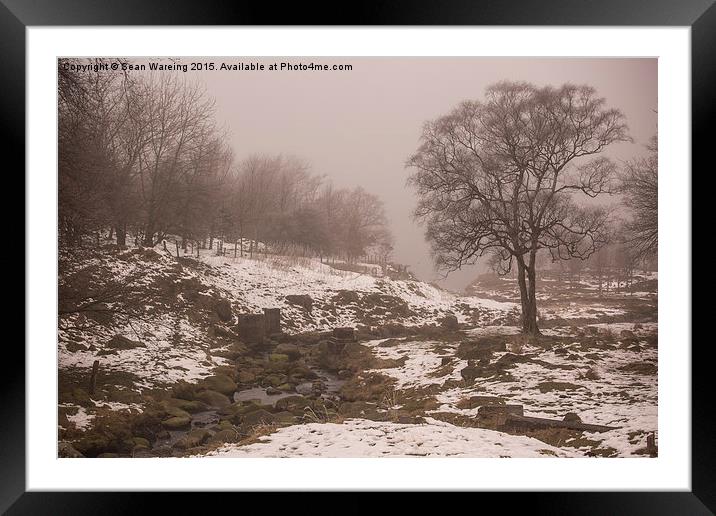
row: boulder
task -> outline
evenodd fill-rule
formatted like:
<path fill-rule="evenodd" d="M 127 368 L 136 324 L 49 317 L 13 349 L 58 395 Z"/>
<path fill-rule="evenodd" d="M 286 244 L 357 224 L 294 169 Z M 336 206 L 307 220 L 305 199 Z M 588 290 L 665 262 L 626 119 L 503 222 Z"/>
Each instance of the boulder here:
<path fill-rule="evenodd" d="M 332 334 L 336 339 L 343 340 L 355 340 L 355 332 L 353 327 L 338 327 L 333 329 Z"/>
<path fill-rule="evenodd" d="M 493 336 L 480 338 L 471 341 L 461 342 L 456 352 L 458 357 L 464 359 L 476 359 L 489 358 L 493 352 L 506 351 L 506 338 L 501 336 Z"/>
<path fill-rule="evenodd" d="M 620 336 L 621 338 L 634 339 L 636 336 L 634 332 L 633 331 L 624 329 L 620 332 Z"/>
<path fill-rule="evenodd" d="M 219 298 L 215 303 L 213 308 L 215 312 L 221 321 L 225 322 L 229 322 L 233 319 L 232 310 L 231 304 L 229 300 L 223 298 Z"/>
<path fill-rule="evenodd" d="M 312 405 L 312 400 L 300 395 L 296 395 L 294 396 L 288 396 L 280 399 L 276 401 L 275 406 L 276 409 L 282 411 L 289 411 L 291 412 L 304 409 Z"/>
<path fill-rule="evenodd" d="M 241 436 L 239 430 L 232 426 L 229 428 L 225 428 L 217 432 L 209 438 L 209 443 L 221 444 L 226 443 L 234 443 L 239 441 Z"/>
<path fill-rule="evenodd" d="M 239 371 L 237 374 L 237 378 L 239 382 L 240 383 L 244 384 L 248 384 L 252 383 L 256 380 L 256 376 L 254 373 L 247 371 Z"/>
<path fill-rule="evenodd" d="M 277 353 L 273 353 L 269 355 L 269 361 L 272 362 L 288 362 L 289 360 L 289 356 L 285 354 Z"/>
<path fill-rule="evenodd" d="M 229 395 L 233 394 L 236 390 L 237 386 L 233 379 L 226 375 L 222 374 L 218 374 L 202 379 L 201 385 L 204 389 L 218 392 L 222 394 Z"/>
<path fill-rule="evenodd" d="M 568 422 L 572 422 L 581 423 L 582 421 L 579 415 L 573 412 L 569 412 L 571 413 L 568 413 L 564 416 L 563 421 Z"/>
<path fill-rule="evenodd" d="M 459 328 L 459 324 L 456 316 L 452 314 L 449 314 L 442 318 L 440 322 L 443 329 L 447 331 L 457 331 Z"/>
<path fill-rule="evenodd" d="M 305 294 L 299 295 L 292 294 L 285 296 L 285 300 L 290 304 L 297 305 L 303 308 L 308 312 L 311 312 L 312 308 L 313 300 L 310 296 Z"/>
<path fill-rule="evenodd" d="M 172 407 L 180 409 L 188 413 L 195 413 L 204 411 L 208 408 L 206 404 L 196 400 L 187 400 L 176 398 L 169 398 L 161 402 L 162 408 Z"/>
<path fill-rule="evenodd" d="M 212 437 L 214 433 L 206 429 L 197 429 L 193 430 L 173 444 L 173 447 L 179 449 L 184 450 L 196 447 L 206 443 L 208 439 Z"/>
<path fill-rule="evenodd" d="M 71 444 L 67 442 L 60 442 L 58 446 L 58 458 L 84 458 L 85 456 L 81 453 Z"/>
<path fill-rule="evenodd" d="M 231 404 L 230 399 L 225 395 L 221 393 L 211 390 L 205 390 L 200 392 L 196 395 L 196 399 L 204 403 L 209 406 L 219 408 L 225 407 Z"/>
<path fill-rule="evenodd" d="M 290 361 L 295 361 L 301 358 L 302 354 L 300 350 L 296 345 L 288 343 L 281 343 L 275 348 L 274 353 L 277 354 L 286 355 Z"/>
<path fill-rule="evenodd" d="M 260 409 L 253 411 L 246 414 L 241 418 L 241 422 L 243 426 L 251 427 L 256 426 L 263 424 L 271 424 L 275 422 L 275 418 L 273 414 L 263 409 Z"/>
<path fill-rule="evenodd" d="M 162 426 L 168 430 L 176 430 L 188 428 L 191 426 L 191 418 L 189 417 L 174 416 L 162 421 Z"/>
<path fill-rule="evenodd" d="M 139 348 L 146 348 L 145 344 L 141 342 L 131 340 L 121 335 L 117 334 L 110 339 L 105 345 L 105 347 L 114 350 L 125 350 Z"/>

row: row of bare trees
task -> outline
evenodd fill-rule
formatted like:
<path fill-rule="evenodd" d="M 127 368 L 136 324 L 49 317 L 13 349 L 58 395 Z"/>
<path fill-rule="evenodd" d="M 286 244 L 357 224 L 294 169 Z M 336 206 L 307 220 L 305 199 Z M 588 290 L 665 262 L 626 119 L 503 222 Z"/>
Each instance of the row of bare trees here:
<path fill-rule="evenodd" d="M 214 101 L 198 83 L 187 82 L 172 74 L 126 73 L 118 60 L 63 60 L 59 62 L 58 91 L 59 144 L 59 233 L 61 245 L 72 246 L 104 233 L 124 247 L 132 237 L 136 245 L 153 246 L 170 236 L 178 239 L 185 250 L 188 242 L 213 249 L 214 241 L 248 241 L 250 251 L 258 240 L 272 244 L 280 250 L 289 246 L 314 254 L 356 257 L 378 249 L 391 249 L 392 243 L 381 200 L 361 189 L 336 189 L 323 178 L 312 174 L 305 163 L 292 157 L 255 155 L 236 164 L 223 130 L 216 123 Z"/>

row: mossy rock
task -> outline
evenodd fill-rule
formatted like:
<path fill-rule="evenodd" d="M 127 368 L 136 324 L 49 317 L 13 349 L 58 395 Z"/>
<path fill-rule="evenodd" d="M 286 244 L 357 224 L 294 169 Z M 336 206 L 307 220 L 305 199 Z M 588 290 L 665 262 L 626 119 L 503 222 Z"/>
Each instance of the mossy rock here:
<path fill-rule="evenodd" d="M 250 412 L 242 416 L 241 421 L 242 426 L 250 427 L 257 426 L 263 424 L 271 424 L 275 422 L 275 418 L 273 414 L 263 409 L 259 409 Z"/>
<path fill-rule="evenodd" d="M 146 439 L 142 437 L 135 437 L 131 440 L 133 440 L 135 448 L 140 447 L 150 448 L 150 442 Z"/>
<path fill-rule="evenodd" d="M 292 413 L 288 411 L 282 411 L 273 414 L 274 421 L 279 424 L 284 425 L 289 425 L 296 424 L 297 420 L 296 416 Z"/>
<path fill-rule="evenodd" d="M 172 447 L 183 450 L 200 446 L 208 441 L 214 434 L 209 429 L 195 429 L 190 432 L 177 441 Z"/>
<path fill-rule="evenodd" d="M 275 404 L 276 409 L 282 411 L 287 411 L 302 410 L 312 405 L 312 400 L 303 396 L 297 395 L 295 396 L 290 396 L 277 400 Z"/>
<path fill-rule="evenodd" d="M 239 383 L 248 384 L 253 383 L 256 379 L 256 375 L 253 373 L 249 371 L 239 371 L 237 374 L 237 378 L 239 382 Z"/>
<path fill-rule="evenodd" d="M 543 382 L 538 384 L 537 388 L 543 393 L 554 391 L 575 390 L 585 388 L 579 385 L 567 382 L 555 382 L 551 381 L 549 382 Z"/>
<path fill-rule="evenodd" d="M 200 401 L 196 400 L 187 400 L 176 398 L 171 398 L 162 401 L 162 407 L 174 407 L 182 410 L 189 413 L 194 413 L 204 411 L 208 409 L 207 405 Z"/>
<path fill-rule="evenodd" d="M 222 408 L 231 405 L 231 400 L 225 395 L 219 392 L 211 390 L 200 391 L 196 396 L 196 399 L 202 402 L 211 407 Z"/>
<path fill-rule="evenodd" d="M 237 386 L 233 379 L 224 374 L 217 374 L 203 379 L 201 383 L 202 387 L 208 390 L 215 391 L 227 395 L 233 394 L 236 390 Z"/>
<path fill-rule="evenodd" d="M 110 445 L 110 439 L 103 435 L 97 434 L 91 434 L 85 436 L 74 444 L 74 448 L 83 455 L 87 457 L 96 457 L 100 454 L 109 451 Z"/>
<path fill-rule="evenodd" d="M 169 430 L 176 430 L 188 428 L 191 426 L 191 417 L 170 417 L 169 419 L 162 421 L 162 426 Z"/>
<path fill-rule="evenodd" d="M 175 417 L 187 418 L 191 419 L 190 414 L 186 411 L 174 406 L 166 406 L 164 411 L 168 416 Z"/>
<path fill-rule="evenodd" d="M 286 343 L 281 343 L 275 348 L 274 353 L 279 354 L 286 355 L 290 361 L 295 361 L 301 358 L 302 354 L 300 348 L 294 344 Z"/>
<path fill-rule="evenodd" d="M 214 434 L 209 440 L 210 443 L 222 444 L 225 443 L 234 443 L 239 441 L 241 437 L 240 431 L 231 425 L 230 427 L 222 429 Z"/>

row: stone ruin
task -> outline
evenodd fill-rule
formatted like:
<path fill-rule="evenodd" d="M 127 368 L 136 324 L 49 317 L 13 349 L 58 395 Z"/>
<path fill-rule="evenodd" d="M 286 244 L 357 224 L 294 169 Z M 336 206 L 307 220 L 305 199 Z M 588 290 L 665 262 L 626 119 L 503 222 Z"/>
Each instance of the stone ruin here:
<path fill-rule="evenodd" d="M 281 316 L 279 308 L 264 308 L 262 314 L 239 314 L 238 317 L 237 327 L 239 338 L 245 343 L 250 345 L 254 344 L 263 344 L 265 338 L 281 333 Z"/>

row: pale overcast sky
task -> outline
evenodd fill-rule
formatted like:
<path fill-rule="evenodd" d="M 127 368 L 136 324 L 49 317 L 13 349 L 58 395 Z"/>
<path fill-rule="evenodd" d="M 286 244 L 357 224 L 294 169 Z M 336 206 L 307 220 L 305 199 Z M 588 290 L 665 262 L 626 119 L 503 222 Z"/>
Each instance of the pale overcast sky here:
<path fill-rule="evenodd" d="M 657 59 L 497 58 L 276 58 L 184 58 L 179 62 L 250 63 L 262 62 L 266 68 L 273 63 L 352 64 L 352 71 L 228 71 L 186 72 L 185 76 L 203 81 L 209 94 L 216 99 L 218 121 L 228 129 L 231 144 L 239 161 L 252 153 L 280 153 L 298 156 L 308 161 L 316 174 L 324 174 L 339 186 L 361 186 L 383 198 L 396 242 L 394 259 L 406 265 L 423 280 L 436 280 L 422 228 L 412 219 L 411 212 L 416 202 L 412 191 L 406 188 L 405 181 L 410 172 L 404 168 L 405 159 L 417 149 L 422 123 L 446 113 L 464 99 L 482 99 L 486 86 L 501 80 L 524 80 L 540 85 L 560 85 L 566 82 L 593 85 L 609 105 L 623 110 L 635 143 L 614 145 L 608 154 L 617 159 L 627 159 L 643 151 L 643 146 L 656 131 L 657 115 Z M 451 274 L 442 285 L 455 290 L 463 289 L 476 275 L 476 269 L 472 268 Z"/>

